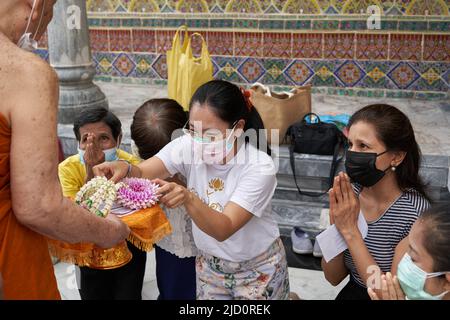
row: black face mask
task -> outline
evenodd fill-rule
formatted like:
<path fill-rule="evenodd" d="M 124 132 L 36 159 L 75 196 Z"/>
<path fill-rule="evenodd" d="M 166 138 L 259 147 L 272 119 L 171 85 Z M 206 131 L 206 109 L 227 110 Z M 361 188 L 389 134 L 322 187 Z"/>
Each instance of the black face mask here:
<path fill-rule="evenodd" d="M 378 157 L 388 152 L 388 150 L 380 154 L 372 153 L 359 152 L 355 152 L 347 150 L 346 157 L 345 165 L 346 171 L 352 182 L 358 183 L 364 187 L 372 187 L 377 183 L 385 176 L 385 172 L 389 170 L 389 168 L 384 171 L 382 171 L 376 168 L 376 161 Z"/>

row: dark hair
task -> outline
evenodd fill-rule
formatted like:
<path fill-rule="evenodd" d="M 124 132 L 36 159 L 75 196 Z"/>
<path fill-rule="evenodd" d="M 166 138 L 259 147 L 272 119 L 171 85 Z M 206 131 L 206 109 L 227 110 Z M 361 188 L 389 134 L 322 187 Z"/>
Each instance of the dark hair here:
<path fill-rule="evenodd" d="M 421 221 L 425 223 L 424 239 L 426 239 L 423 244 L 427 251 L 433 259 L 433 272 L 450 272 L 450 201 L 447 201 L 441 204 L 433 206 L 431 209 L 426 211 L 420 218 Z"/>
<path fill-rule="evenodd" d="M 80 141 L 81 139 L 80 132 L 80 128 L 85 125 L 93 123 L 102 122 L 106 124 L 111 130 L 114 139 L 117 141 L 119 137 L 122 132 L 122 125 L 119 119 L 110 111 L 104 108 L 100 107 L 93 108 L 86 108 L 81 111 L 79 115 L 75 118 L 74 125 L 73 129 L 77 140 Z"/>
<path fill-rule="evenodd" d="M 139 156 L 145 160 L 150 158 L 157 154 L 163 147 L 171 141 L 172 134 L 175 130 L 183 127 L 188 119 L 187 113 L 183 109 L 175 100 L 167 99 L 153 99 L 146 102 L 135 112 L 131 128 L 131 137 L 138 149 Z"/>
<path fill-rule="evenodd" d="M 257 136 L 257 143 L 256 147 L 259 149 L 264 146 L 267 147 L 267 154 L 271 153 L 264 135 L 259 136 L 259 130 L 264 128 L 263 122 L 258 112 L 249 102 L 239 87 L 229 82 L 221 80 L 213 80 L 199 87 L 191 99 L 190 108 L 197 103 L 201 105 L 208 105 L 220 119 L 230 124 L 231 125 L 241 119 L 245 120 L 244 132 L 251 129 L 255 129 Z M 265 141 L 259 141 L 261 137 Z"/>
<path fill-rule="evenodd" d="M 395 173 L 399 186 L 402 191 L 412 188 L 416 190 L 428 200 L 430 200 L 425 191 L 425 186 L 419 175 L 419 171 L 421 159 L 421 153 L 420 148 L 415 138 L 415 134 L 409 119 L 405 114 L 398 109 L 392 106 L 384 104 L 373 104 L 365 107 L 354 114 L 349 121 L 349 128 L 356 123 L 362 121 L 370 124 L 375 127 L 377 137 L 385 144 L 388 151 L 399 151 L 406 152 L 405 158 L 402 162 L 396 169 Z"/>

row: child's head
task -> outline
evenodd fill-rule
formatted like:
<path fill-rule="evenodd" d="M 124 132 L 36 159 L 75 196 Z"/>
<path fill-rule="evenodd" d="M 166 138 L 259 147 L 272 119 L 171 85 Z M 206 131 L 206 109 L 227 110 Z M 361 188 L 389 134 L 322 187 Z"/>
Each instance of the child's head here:
<path fill-rule="evenodd" d="M 150 158 L 157 154 L 163 147 L 171 141 L 172 134 L 175 130 L 183 127 L 188 119 L 187 113 L 183 109 L 176 101 L 169 99 L 153 99 L 146 102 L 135 112 L 131 128 L 131 136 L 138 150 L 139 157 L 145 160 Z"/>
<path fill-rule="evenodd" d="M 450 201 L 442 204 L 433 206 L 433 208 L 427 211 L 421 216 L 415 225 L 423 230 L 422 237 L 422 245 L 433 259 L 433 263 L 429 265 L 431 266 L 430 272 L 450 272 Z"/>
<path fill-rule="evenodd" d="M 432 296 L 438 296 L 450 291 L 450 203 L 448 202 L 443 204 L 435 206 L 423 214 L 416 222 L 413 226 L 408 237 L 409 243 L 408 257 L 405 257 L 399 265 L 398 276 L 402 287 L 409 298 L 419 297 L 419 295 Z M 444 298 L 450 298 L 449 292 Z"/>

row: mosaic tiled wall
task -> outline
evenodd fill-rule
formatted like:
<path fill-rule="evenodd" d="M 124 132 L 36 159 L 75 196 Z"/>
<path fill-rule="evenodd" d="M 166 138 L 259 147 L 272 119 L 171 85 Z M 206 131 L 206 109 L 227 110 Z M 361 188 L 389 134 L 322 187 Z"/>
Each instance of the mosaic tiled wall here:
<path fill-rule="evenodd" d="M 293 86 L 311 83 L 316 91 L 337 94 L 376 96 L 432 98 L 448 98 L 450 85 L 450 0 L 408 0 L 386 1 L 320 0 L 306 1 L 296 0 L 87 0 L 93 55 L 97 70 L 97 78 L 106 81 L 117 81 L 135 83 L 166 83 L 167 71 L 165 52 L 170 48 L 174 32 L 179 25 L 187 24 L 192 31 L 200 31 L 207 41 L 215 69 L 215 77 L 243 84 L 251 84 L 257 81 L 276 86 Z M 366 9 L 372 3 L 382 8 L 381 30 L 368 30 Z M 200 42 L 195 42 L 194 49 L 198 53 Z M 44 49 L 41 53 L 45 55 L 45 39 L 40 43 Z"/>

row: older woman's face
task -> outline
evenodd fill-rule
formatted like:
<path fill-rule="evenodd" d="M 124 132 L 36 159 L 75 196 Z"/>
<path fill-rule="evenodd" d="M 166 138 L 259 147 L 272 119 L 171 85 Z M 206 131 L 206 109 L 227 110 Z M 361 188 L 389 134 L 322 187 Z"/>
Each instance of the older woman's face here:
<path fill-rule="evenodd" d="M 114 148 L 117 146 L 118 142 L 113 136 L 111 128 L 103 122 L 99 122 L 95 123 L 90 123 L 80 127 L 80 149 L 85 150 L 87 143 L 87 138 L 89 134 L 95 134 L 95 139 L 94 143 L 98 146 L 103 150 L 106 150 Z"/>

